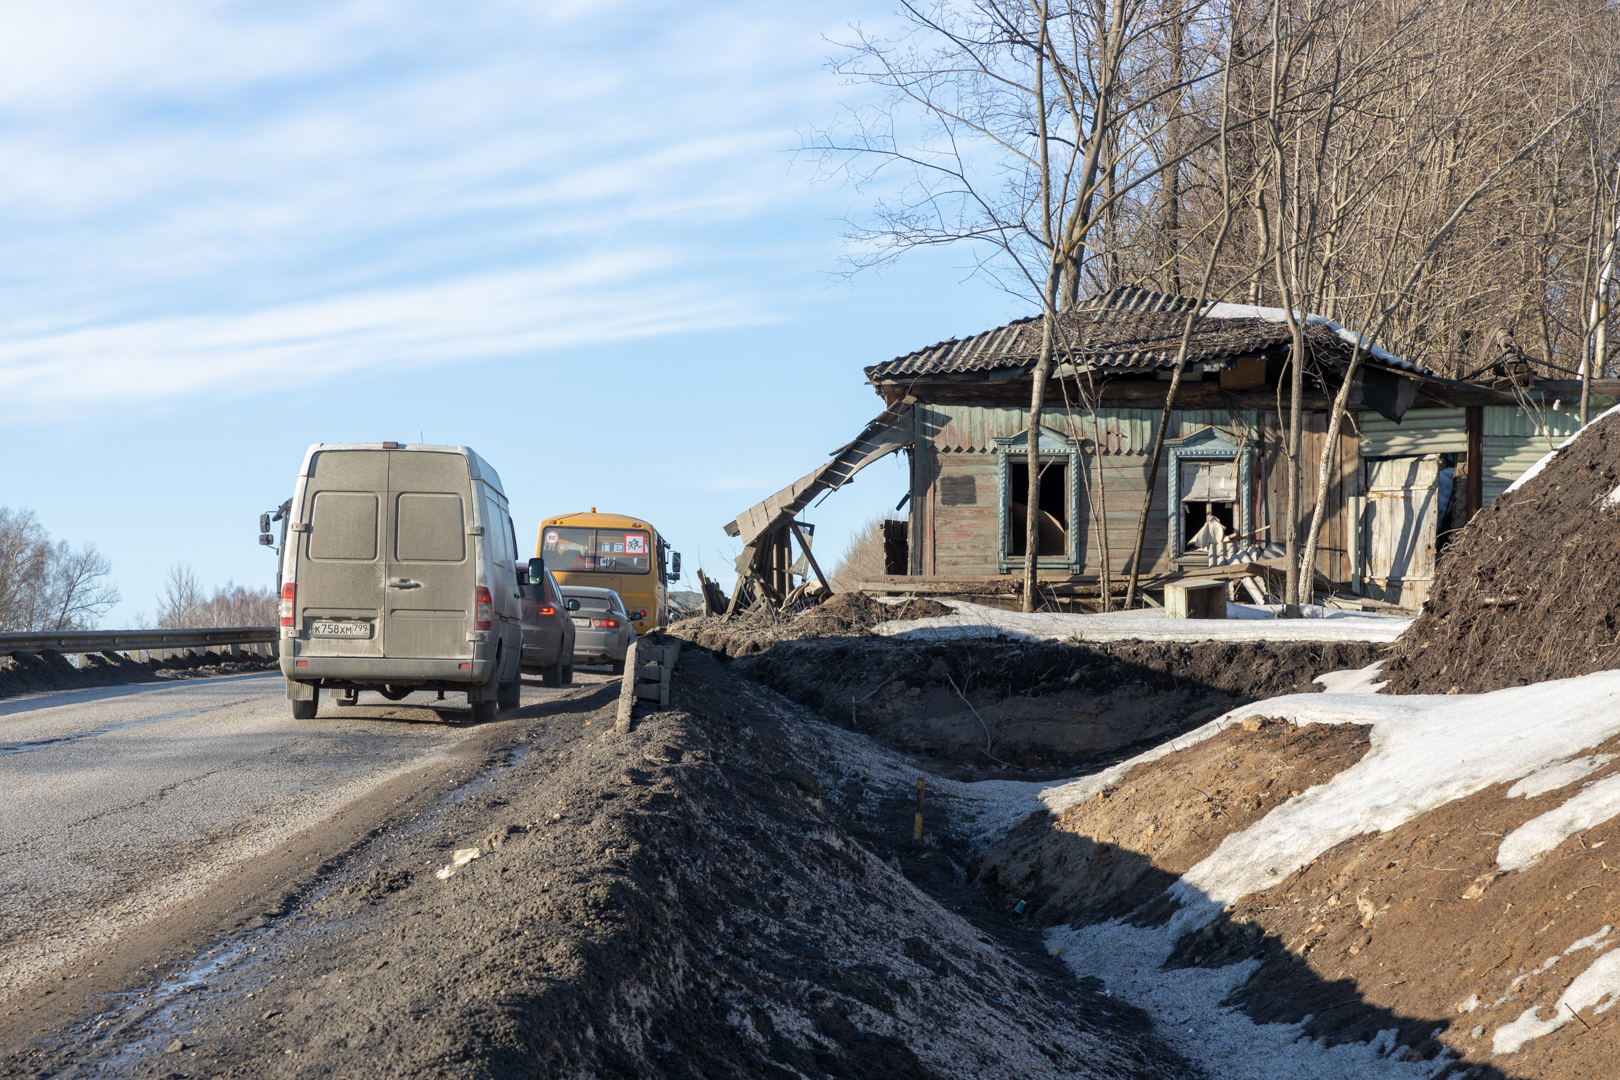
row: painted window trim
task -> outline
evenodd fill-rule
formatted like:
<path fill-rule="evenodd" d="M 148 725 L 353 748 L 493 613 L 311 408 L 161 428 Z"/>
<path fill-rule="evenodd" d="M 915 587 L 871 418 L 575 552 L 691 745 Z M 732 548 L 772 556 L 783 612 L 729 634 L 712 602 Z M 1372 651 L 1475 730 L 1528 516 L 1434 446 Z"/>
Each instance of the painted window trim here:
<path fill-rule="evenodd" d="M 1066 558 L 1037 557 L 1037 569 L 1062 569 L 1076 574 L 1080 570 L 1079 547 L 1079 469 L 1082 465 L 1080 446 L 1073 440 L 1042 426 L 1037 462 L 1066 460 L 1068 481 L 1067 501 L 1069 506 L 1068 549 Z M 994 451 L 997 462 L 998 492 L 997 564 L 1000 574 L 1025 567 L 1026 558 L 1008 556 L 1007 518 L 1010 501 L 1008 487 L 1009 457 L 1028 457 L 1028 429 L 1012 437 L 995 439 Z"/>
<path fill-rule="evenodd" d="M 1238 465 L 1238 515 L 1237 532 L 1242 542 L 1248 542 L 1253 533 L 1253 514 L 1252 467 L 1254 448 L 1247 444 L 1240 446 L 1224 432 L 1214 428 L 1205 428 L 1173 443 L 1167 441 L 1169 461 L 1166 511 L 1167 549 L 1172 560 L 1183 556 L 1180 522 L 1180 467 L 1183 461 L 1214 460 L 1234 460 Z"/>

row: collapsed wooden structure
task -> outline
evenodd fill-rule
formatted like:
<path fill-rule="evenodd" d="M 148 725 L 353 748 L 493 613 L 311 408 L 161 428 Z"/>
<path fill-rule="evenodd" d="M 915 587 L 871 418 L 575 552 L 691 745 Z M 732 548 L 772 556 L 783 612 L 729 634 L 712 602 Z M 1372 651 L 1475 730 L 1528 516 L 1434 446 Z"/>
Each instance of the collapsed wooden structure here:
<path fill-rule="evenodd" d="M 1207 304 L 1192 337 L 1157 476 L 1147 466 L 1192 300 L 1122 288 L 1059 315 L 1057 361 L 1039 434 L 1037 572 L 1046 605 L 1095 604 L 1127 570 L 1144 501 L 1151 520 L 1141 568 L 1156 583 L 1210 571 L 1266 583 L 1267 574 L 1239 572 L 1240 566 L 1275 567 L 1286 528 L 1287 381 L 1293 338 L 1281 310 L 1226 304 Z M 1579 384 L 1536 381 L 1506 356 L 1495 385 L 1452 380 L 1366 345 L 1351 387 L 1346 420 L 1332 448 L 1327 446 L 1330 411 L 1350 360 L 1356 337 L 1327 319 L 1306 318 L 1300 523 L 1307 525 L 1318 493 L 1318 464 L 1330 448 L 1324 522 L 1314 570 L 1319 587 L 1409 608 L 1422 604 L 1444 539 L 1577 425 L 1572 407 Z M 879 456 L 904 451 L 911 460 L 907 518 L 886 525 L 887 571 L 874 590 L 1007 599 L 1021 594 L 1027 515 L 1030 380 L 1039 355 L 1042 321 L 1034 316 L 964 339 L 946 341 L 864 370 L 885 410 L 826 463 L 726 525 L 744 544 L 733 602 L 787 602 L 795 587 L 791 542 L 802 529 L 795 516 L 820 493 L 837 489 Z"/>

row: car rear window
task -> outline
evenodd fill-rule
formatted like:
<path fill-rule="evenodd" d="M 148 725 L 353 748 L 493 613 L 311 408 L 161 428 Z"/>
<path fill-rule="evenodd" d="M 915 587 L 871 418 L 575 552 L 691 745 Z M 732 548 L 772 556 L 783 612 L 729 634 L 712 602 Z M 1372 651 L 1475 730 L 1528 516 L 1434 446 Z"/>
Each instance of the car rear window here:
<path fill-rule="evenodd" d="M 612 610 L 610 602 L 606 598 L 587 596 L 574 596 L 573 598 L 578 600 L 581 610 L 602 611 Z"/>
<path fill-rule="evenodd" d="M 312 559 L 367 561 L 375 560 L 377 553 L 377 539 L 378 499 L 376 494 L 338 491 L 319 491 L 315 495 L 307 554 Z"/>
<path fill-rule="evenodd" d="M 463 502 L 459 495 L 451 493 L 403 493 L 398 496 L 397 509 L 396 560 L 403 562 L 459 562 L 464 560 L 466 533 Z"/>
<path fill-rule="evenodd" d="M 591 572 L 626 574 L 646 574 L 651 570 L 651 546 L 650 533 L 644 530 L 611 529 L 547 526 L 542 533 L 541 556 L 554 571 L 566 573 Z"/>

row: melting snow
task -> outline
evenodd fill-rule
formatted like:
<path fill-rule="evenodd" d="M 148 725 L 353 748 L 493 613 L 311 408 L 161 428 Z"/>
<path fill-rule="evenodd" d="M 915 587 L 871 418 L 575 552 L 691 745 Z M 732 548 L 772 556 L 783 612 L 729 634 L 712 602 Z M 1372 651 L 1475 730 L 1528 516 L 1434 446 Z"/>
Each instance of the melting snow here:
<path fill-rule="evenodd" d="M 1228 603 L 1226 620 L 1169 619 L 1162 612 L 1138 610 L 1103 614 L 1035 613 L 1013 612 L 968 602 L 944 601 L 954 614 L 914 620 L 897 620 L 877 625 L 873 630 L 882 635 L 929 640 L 951 640 L 1005 637 L 1038 640 L 1120 641 L 1133 639 L 1155 641 L 1393 641 L 1413 622 L 1411 618 L 1350 612 L 1314 606 L 1303 607 L 1303 619 L 1276 619 L 1277 608 Z"/>
<path fill-rule="evenodd" d="M 1571 835 L 1587 830 L 1620 814 L 1620 776 L 1611 776 L 1587 785 L 1581 792 L 1559 806 L 1521 825 L 1506 836 L 1499 847 L 1497 861 L 1500 868 L 1509 871 L 1526 869 L 1543 854 L 1554 849 Z"/>
<path fill-rule="evenodd" d="M 1522 1013 L 1518 1019 L 1497 1029 L 1493 1035 L 1492 1046 L 1493 1054 L 1513 1054 L 1529 1040 L 1549 1034 L 1562 1028 L 1574 1014 L 1594 1005 L 1596 1014 L 1611 1008 L 1620 994 L 1620 951 L 1604 954 L 1572 981 L 1552 1009 L 1554 1015 L 1545 1021 L 1538 1018 L 1541 1007 L 1533 1006 Z M 1564 955 L 1588 948 L 1600 951 L 1614 943 L 1605 939 L 1612 928 L 1606 924 L 1597 932 L 1573 943 L 1566 949 Z M 1514 981 L 1515 985 L 1528 975 L 1551 968 L 1560 957 L 1550 957 L 1539 970 Z"/>
<path fill-rule="evenodd" d="M 1525 797 L 1532 798 L 1566 786 L 1583 778 L 1613 759 L 1616 755 L 1609 754 L 1582 757 L 1560 762 L 1535 770 L 1516 783 L 1505 795 L 1509 798 Z"/>

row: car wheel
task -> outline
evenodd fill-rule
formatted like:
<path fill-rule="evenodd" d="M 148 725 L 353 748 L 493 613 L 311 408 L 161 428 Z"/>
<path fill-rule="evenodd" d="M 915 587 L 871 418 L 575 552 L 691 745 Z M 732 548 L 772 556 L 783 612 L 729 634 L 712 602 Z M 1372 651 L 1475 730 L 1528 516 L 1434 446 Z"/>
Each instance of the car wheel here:
<path fill-rule="evenodd" d="M 314 699 L 308 700 L 293 700 L 291 704 L 292 716 L 294 720 L 311 720 L 316 718 L 319 704 L 319 691 L 317 688 Z"/>
<path fill-rule="evenodd" d="M 626 662 L 622 659 L 611 661 L 611 670 L 613 675 L 620 676 L 624 674 L 626 667 Z"/>
<path fill-rule="evenodd" d="M 477 723 L 484 723 L 496 719 L 497 701 L 480 701 L 470 703 L 472 722 Z"/>
<path fill-rule="evenodd" d="M 563 677 L 563 661 L 560 655 L 556 662 L 540 670 L 542 686 L 549 687 L 556 687 L 562 685 Z"/>

